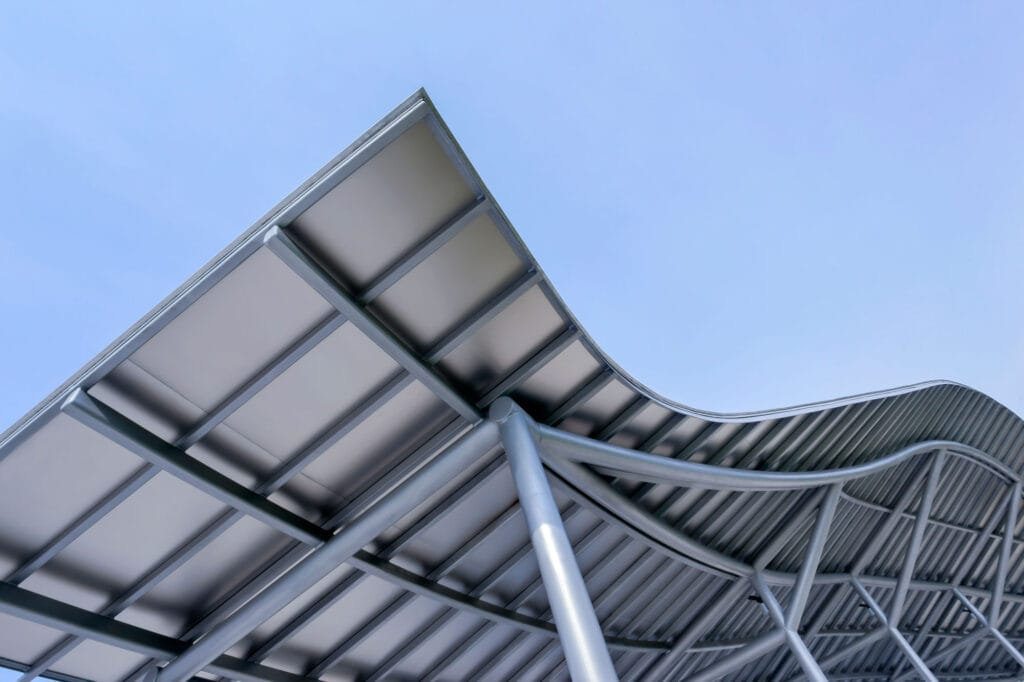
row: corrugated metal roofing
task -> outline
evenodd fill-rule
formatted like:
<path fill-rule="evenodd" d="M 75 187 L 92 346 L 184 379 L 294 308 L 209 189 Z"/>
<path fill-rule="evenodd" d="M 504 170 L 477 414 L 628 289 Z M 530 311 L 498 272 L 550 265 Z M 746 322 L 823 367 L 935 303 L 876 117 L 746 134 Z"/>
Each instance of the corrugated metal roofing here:
<path fill-rule="evenodd" d="M 8 666 L 65 680 L 136 680 L 181 655 L 325 541 L 485 422 L 489 404 L 511 396 L 539 424 L 636 451 L 721 469 L 772 472 L 866 471 L 843 484 L 799 631 L 819 663 L 857 640 L 864 646 L 826 668 L 835 680 L 905 679 L 918 674 L 890 636 L 861 639 L 881 626 L 868 598 L 886 607 L 898 586 L 921 506 L 927 518 L 898 629 L 939 679 L 981 680 L 1019 677 L 1018 657 L 984 628 L 950 587 L 987 612 L 995 593 L 1005 594 L 997 628 L 1013 644 L 1024 642 L 1024 587 L 1019 522 L 1004 545 L 1004 521 L 1019 500 L 1024 430 L 1020 417 L 966 386 L 938 382 L 777 411 L 732 415 L 703 412 L 664 399 L 639 385 L 601 352 L 564 306 L 422 91 L 409 99 L 238 239 L 193 278 L 0 438 L 0 658 Z M 422 502 L 227 649 L 201 676 L 256 680 L 563 679 L 569 676 L 502 448 L 487 445 Z M 749 643 L 777 629 L 765 598 L 789 604 L 814 525 L 815 485 L 773 490 L 684 485 L 598 464 L 546 458 L 558 503 L 620 678 L 683 677 L 737 657 Z M 762 655 L 726 672 L 729 679 L 785 679 L 802 674 L 790 648 L 772 639 Z M 667 654 L 733 585 L 732 599 L 684 648 Z M 770 594 L 757 593 L 740 576 L 761 558 Z M 1009 546 L 1004 590 L 999 590 L 1000 557 Z M 935 475 L 934 503 L 925 504 L 926 479 Z"/>

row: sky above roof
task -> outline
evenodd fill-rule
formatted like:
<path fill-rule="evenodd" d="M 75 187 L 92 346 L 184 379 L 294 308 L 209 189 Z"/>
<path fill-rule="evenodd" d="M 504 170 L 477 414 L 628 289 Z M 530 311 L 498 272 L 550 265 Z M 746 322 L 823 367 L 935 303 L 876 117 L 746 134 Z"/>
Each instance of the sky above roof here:
<path fill-rule="evenodd" d="M 725 411 L 779 407 L 939 378 L 967 382 L 1024 415 L 1024 134 L 1024 6 L 1015 3 L 769 4 L 739 8 L 719 4 L 665 3 L 644 5 L 431 3 L 292 6 L 239 3 L 139 4 L 8 5 L 0 21 L 0 196 L 9 213 L 0 232 L 0 431 L 31 408 L 300 183 L 418 87 L 424 86 L 493 193 L 583 326 L 617 363 L 655 391 L 695 407 Z"/>

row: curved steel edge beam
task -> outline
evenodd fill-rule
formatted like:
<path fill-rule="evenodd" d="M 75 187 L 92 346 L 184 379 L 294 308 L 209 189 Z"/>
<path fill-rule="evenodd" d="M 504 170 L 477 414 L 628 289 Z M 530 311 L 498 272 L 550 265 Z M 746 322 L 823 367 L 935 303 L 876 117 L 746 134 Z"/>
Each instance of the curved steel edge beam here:
<path fill-rule="evenodd" d="M 554 474 L 555 484 L 575 502 L 608 523 L 621 529 L 631 536 L 654 550 L 692 567 L 722 577 L 748 577 L 754 573 L 753 567 L 725 554 L 700 543 L 674 529 L 663 520 L 625 497 L 594 472 L 574 462 L 553 460 L 545 463 L 547 469 Z"/>
<path fill-rule="evenodd" d="M 729 650 L 740 648 L 754 641 L 753 637 L 737 638 L 709 639 L 697 641 L 689 650 L 693 653 L 699 653 Z M 819 633 L 816 637 L 838 639 L 842 638 L 851 639 L 860 639 L 867 635 L 881 636 L 887 634 L 887 630 L 877 626 L 873 628 L 825 630 Z M 973 634 L 973 629 L 959 632 L 943 632 L 929 635 L 938 639 L 952 639 L 964 637 Z M 915 632 L 906 632 L 905 635 L 913 635 Z M 823 667 L 826 659 L 822 659 L 821 663 Z M 1013 638 L 1022 639 L 1019 634 Z"/>
<path fill-rule="evenodd" d="M 393 114 L 331 163 L 329 167 L 297 191 L 242 238 L 248 241 L 248 248 L 259 248 L 253 233 L 258 227 L 265 231 L 273 222 L 285 224 L 306 206 L 315 201 L 361 162 L 367 159 L 415 122 L 425 117 L 436 118 L 445 136 L 450 136 L 425 93 L 419 92 Z M 845 402 L 861 402 L 886 396 L 921 390 L 933 386 L 950 385 L 950 382 L 934 382 L 793 408 L 740 415 L 715 415 L 709 412 L 700 412 L 660 399 L 634 381 L 609 362 L 613 370 L 623 376 L 624 381 L 655 401 L 683 413 L 724 421 L 733 421 L 781 417 L 786 413 L 806 412 L 834 407 Z M 198 296 L 197 290 L 210 287 L 216 279 L 208 267 L 168 299 L 180 311 L 180 299 L 189 295 Z M 7 446 L 26 435 L 25 422 L 37 422 L 38 410 L 0 437 L 0 458 L 11 449 Z M 133 328 L 126 337 L 130 342 L 139 345 L 138 337 L 150 336 L 158 330 L 160 320 L 151 315 L 141 324 Z M 586 342 L 598 356 L 607 360 L 587 336 Z M 113 359 L 106 352 L 101 358 L 107 366 L 113 366 Z M 171 318 L 174 311 L 159 309 L 162 318 Z M 87 374 L 98 376 L 99 372 L 90 367 Z M 120 339 L 111 350 L 122 351 L 117 345 L 123 343 Z M 69 383 L 74 387 L 82 374 Z M 231 261 L 236 264 L 242 260 L 236 256 Z M 214 265 L 222 265 L 223 256 Z M 504 219 L 499 207 L 494 209 Z M 51 404 L 50 415 L 56 410 Z M 555 303 L 562 304 L 556 295 Z"/>
<path fill-rule="evenodd" d="M 637 505 L 617 491 L 602 478 L 582 465 L 560 460 L 551 460 L 546 465 L 556 476 L 556 482 L 574 501 L 608 522 L 615 524 L 627 533 L 650 547 L 690 566 L 719 576 L 749 578 L 754 572 L 753 566 L 702 544 L 682 533 Z M 895 588 L 898 578 L 860 574 L 855 576 L 849 573 L 816 574 L 814 581 L 815 585 L 849 583 L 854 576 L 865 586 Z M 771 570 L 761 571 L 767 584 L 789 586 L 795 583 L 797 574 Z M 910 590 L 933 591 L 949 590 L 949 585 L 943 582 L 914 579 L 909 582 Z M 991 597 L 991 591 L 985 588 L 961 586 L 963 593 L 987 599 Z M 1024 594 L 1006 592 L 1003 597 L 1006 602 L 1024 603 Z"/>
<path fill-rule="evenodd" d="M 399 587 L 463 611 L 471 612 L 478 616 L 493 622 L 554 639 L 558 637 L 556 627 L 550 622 L 524 615 L 516 611 L 497 606 L 427 579 L 368 552 L 360 551 L 350 559 L 349 563 L 364 572 L 387 581 Z M 668 642 L 653 640 L 640 640 L 618 637 L 605 636 L 605 641 L 609 647 L 618 649 L 661 652 L 671 647 Z"/>
<path fill-rule="evenodd" d="M 0 612 L 70 634 L 163 660 L 178 656 L 189 648 L 190 643 L 97 614 L 92 612 L 10 584 L 0 582 Z M 212 672 L 246 682 L 311 682 L 309 678 L 222 654 L 215 658 L 207 668 Z"/>
<path fill-rule="evenodd" d="M 624 448 L 535 423 L 543 454 L 588 465 L 619 478 L 678 486 L 740 491 L 767 491 L 794 490 L 846 482 L 882 472 L 915 456 L 943 449 L 965 457 L 991 470 L 1012 483 L 1018 482 L 1021 477 L 993 457 L 977 449 L 955 441 L 935 440 L 922 441 L 867 463 L 832 470 L 785 472 L 738 469 L 686 461 Z"/>

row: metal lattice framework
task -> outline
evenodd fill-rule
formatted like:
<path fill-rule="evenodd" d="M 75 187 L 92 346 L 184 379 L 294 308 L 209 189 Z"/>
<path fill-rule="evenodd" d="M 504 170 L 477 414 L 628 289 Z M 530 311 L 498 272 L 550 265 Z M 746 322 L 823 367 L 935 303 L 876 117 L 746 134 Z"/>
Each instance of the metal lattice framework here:
<path fill-rule="evenodd" d="M 206 268 L 0 439 L 0 662 L 32 678 L 177 681 L 195 678 L 276 682 L 361 679 L 711 679 L 980 680 L 1017 678 L 1024 667 L 1024 592 L 1019 515 L 1024 421 L 991 399 L 965 386 L 939 382 L 784 410 L 744 415 L 715 415 L 669 402 L 644 389 L 604 356 L 566 309 L 422 92 L 416 94 L 246 233 Z"/>

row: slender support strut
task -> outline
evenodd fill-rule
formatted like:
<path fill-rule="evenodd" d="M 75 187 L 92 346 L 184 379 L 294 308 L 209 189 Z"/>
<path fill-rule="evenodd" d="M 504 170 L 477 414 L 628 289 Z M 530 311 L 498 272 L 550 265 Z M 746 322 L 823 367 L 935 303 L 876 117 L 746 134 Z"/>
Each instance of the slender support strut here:
<path fill-rule="evenodd" d="M 901 651 L 921 677 L 929 682 L 937 682 L 937 678 L 902 634 L 873 597 L 862 584 L 858 578 L 852 578 L 854 588 L 875 615 L 882 623 Z"/>
<path fill-rule="evenodd" d="M 157 677 L 162 682 L 180 682 L 192 677 L 218 656 L 358 552 L 382 532 L 407 514 L 497 445 L 497 430 L 493 424 L 485 421 L 478 424 L 437 457 L 411 476 L 393 491 L 297 564 L 274 583 L 232 614 L 184 653 L 166 666 Z"/>
<path fill-rule="evenodd" d="M 589 596 L 545 474 L 527 416 L 509 398 L 499 398 L 490 410 L 490 418 L 497 422 L 543 579 L 544 584 L 571 676 L 574 680 L 607 681 L 618 679 Z"/>
<path fill-rule="evenodd" d="M 835 514 L 843 484 L 834 484 L 830 488 L 819 510 L 815 525 L 808 546 L 806 555 L 799 571 L 792 596 L 786 612 L 784 625 L 787 630 L 795 630 L 799 628 L 810 592 L 824 549 L 830 527 Z"/>
<path fill-rule="evenodd" d="M 993 628 L 999 628 L 1004 591 L 1013 549 L 1013 540 L 1018 518 L 1021 493 L 1021 483 L 1017 482 L 1010 487 L 1008 494 L 1007 508 L 1004 532 L 997 572 L 988 619 Z"/>
<path fill-rule="evenodd" d="M 691 682 L 709 682 L 720 679 L 729 673 L 773 651 L 783 644 L 785 640 L 785 633 L 781 630 L 773 630 L 760 636 L 744 647 L 734 653 L 711 665 L 686 677 Z"/>
<path fill-rule="evenodd" d="M 760 573 L 753 575 L 752 583 L 762 600 L 769 615 L 784 635 L 784 640 L 793 655 L 809 680 L 816 682 L 828 682 L 826 677 L 804 642 L 795 629 L 787 625 L 786 615 L 774 594 Z"/>
<path fill-rule="evenodd" d="M 903 612 L 910 584 L 921 548 L 930 512 L 935 496 L 946 453 L 940 452 L 932 462 L 913 528 L 910 542 L 905 555 L 904 562 L 893 597 L 888 616 L 889 622 L 894 631 L 898 628 Z"/>
<path fill-rule="evenodd" d="M 810 592 L 821 558 L 842 490 L 842 483 L 831 485 L 820 506 L 804 559 L 797 577 L 788 607 L 783 614 L 773 593 L 759 573 L 755 575 L 754 584 L 777 623 L 785 631 L 787 643 L 793 655 L 809 680 L 817 682 L 825 682 L 827 679 L 822 669 L 799 634 L 799 629 Z"/>
<path fill-rule="evenodd" d="M 725 615 L 726 610 L 734 605 L 740 597 L 749 591 L 748 580 L 738 578 L 727 587 L 722 589 L 716 597 L 714 604 L 703 610 L 697 618 L 676 638 L 671 649 L 644 673 L 643 679 L 648 682 L 670 679 L 673 671 L 698 640 L 719 620 Z"/>
<path fill-rule="evenodd" d="M 987 620 L 979 609 L 965 596 L 961 590 L 957 588 L 953 588 L 954 595 L 957 597 L 979 622 L 983 628 L 989 632 L 1020 666 L 1024 667 L 1024 654 L 1005 637 L 997 628 L 992 621 Z"/>
<path fill-rule="evenodd" d="M 897 503 L 885 519 L 878 522 L 868 539 L 857 553 L 857 558 L 850 572 L 853 576 L 860 576 L 871 563 L 890 539 L 893 532 L 913 498 L 913 492 L 929 472 L 930 465 L 924 460 L 917 467 L 914 473 L 909 477 L 900 490 Z M 806 628 L 806 637 L 814 638 L 837 607 L 843 596 L 844 586 L 838 586 L 821 606 Z"/>

